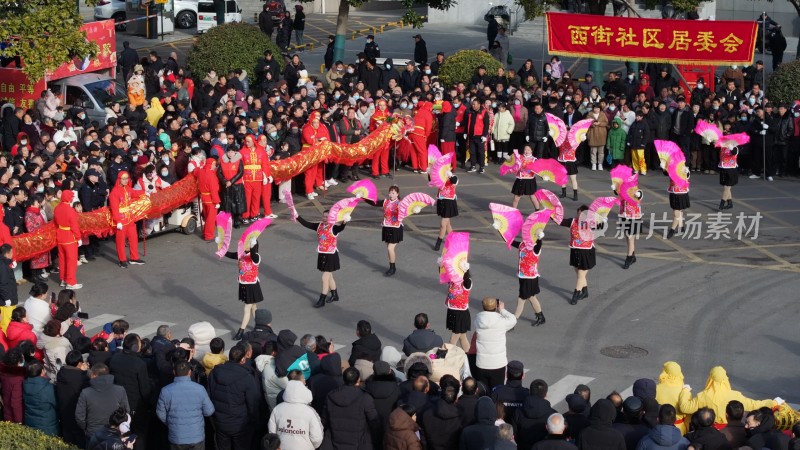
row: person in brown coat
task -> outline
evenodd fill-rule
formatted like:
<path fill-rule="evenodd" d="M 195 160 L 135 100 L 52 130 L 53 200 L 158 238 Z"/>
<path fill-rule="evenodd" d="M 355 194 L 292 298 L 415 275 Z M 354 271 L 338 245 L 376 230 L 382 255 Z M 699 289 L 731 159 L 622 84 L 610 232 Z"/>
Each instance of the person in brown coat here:
<path fill-rule="evenodd" d="M 600 164 L 602 168 L 604 149 L 608 134 L 609 124 L 608 117 L 601 109 L 599 103 L 593 105 L 591 112 L 590 111 L 585 118 L 594 120 L 587 133 L 587 140 L 590 150 L 591 163 L 594 170 L 594 164 Z"/>
<path fill-rule="evenodd" d="M 402 404 L 390 414 L 388 428 L 384 437 L 384 450 L 422 450 L 422 446 L 416 434 L 419 428 L 416 422 L 416 408 L 409 404 Z"/>

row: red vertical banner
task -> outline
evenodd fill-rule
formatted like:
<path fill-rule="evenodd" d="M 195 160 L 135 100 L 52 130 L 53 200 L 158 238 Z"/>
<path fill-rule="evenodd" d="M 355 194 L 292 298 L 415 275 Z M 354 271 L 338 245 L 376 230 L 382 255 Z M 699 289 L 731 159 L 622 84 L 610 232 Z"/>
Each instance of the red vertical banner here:
<path fill-rule="evenodd" d="M 616 17 L 561 13 L 546 13 L 549 54 L 644 62 L 664 62 L 691 65 L 748 65 L 752 63 L 756 41 L 757 25 L 756 21 L 704 21 Z"/>

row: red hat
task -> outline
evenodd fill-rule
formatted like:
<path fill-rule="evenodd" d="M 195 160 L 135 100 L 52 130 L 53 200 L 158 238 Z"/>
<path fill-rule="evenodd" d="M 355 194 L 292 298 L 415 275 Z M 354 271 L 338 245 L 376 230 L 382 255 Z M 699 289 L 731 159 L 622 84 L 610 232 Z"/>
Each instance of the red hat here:
<path fill-rule="evenodd" d="M 319 111 L 313 111 L 309 116 L 309 121 L 318 120 L 322 119 L 321 118 L 321 115 Z"/>

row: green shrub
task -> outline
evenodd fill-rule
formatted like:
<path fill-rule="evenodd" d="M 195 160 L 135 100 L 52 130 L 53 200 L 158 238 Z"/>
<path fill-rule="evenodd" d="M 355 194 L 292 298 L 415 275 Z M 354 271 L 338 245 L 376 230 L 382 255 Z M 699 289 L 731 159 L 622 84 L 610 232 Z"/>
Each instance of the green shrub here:
<path fill-rule="evenodd" d="M 78 450 L 78 448 L 66 443 L 58 438 L 46 435 L 38 430 L 18 424 L 7 422 L 0 422 L 0 449 L 31 450 Z"/>
<path fill-rule="evenodd" d="M 488 53 L 477 50 L 461 50 L 446 58 L 439 71 L 439 77 L 445 85 L 450 85 L 462 82 L 468 85 L 478 66 L 485 65 L 489 77 L 495 75 L 498 68 L 502 67 L 501 63 L 495 59 Z"/>
<path fill-rule="evenodd" d="M 778 103 L 789 103 L 794 101 L 800 99 L 800 59 L 788 62 L 783 62 L 778 68 L 769 78 L 766 89 L 766 94 L 770 101 Z"/>
<path fill-rule="evenodd" d="M 256 68 L 263 57 L 264 52 L 268 49 L 272 51 L 275 59 L 283 69 L 283 60 L 280 50 L 257 26 L 243 23 L 228 23 L 211 28 L 198 38 L 188 55 L 187 65 L 197 81 L 203 79 L 210 70 L 214 70 L 220 76 L 236 69 L 242 69 L 247 71 L 250 85 L 254 86 L 260 81 L 256 77 Z"/>

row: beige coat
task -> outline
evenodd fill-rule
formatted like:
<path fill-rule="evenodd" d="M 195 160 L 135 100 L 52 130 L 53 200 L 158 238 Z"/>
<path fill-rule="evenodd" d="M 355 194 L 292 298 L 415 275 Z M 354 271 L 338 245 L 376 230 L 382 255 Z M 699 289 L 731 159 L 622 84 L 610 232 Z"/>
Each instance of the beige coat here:
<path fill-rule="evenodd" d="M 593 113 L 589 113 L 586 118 L 594 119 L 594 121 L 588 131 L 587 136 L 587 142 L 590 147 L 604 147 L 606 143 L 608 131 L 608 120 L 605 113 L 601 111 L 596 118 Z"/>
<path fill-rule="evenodd" d="M 513 117 L 507 109 L 506 111 L 495 113 L 492 135 L 495 141 L 508 141 L 515 127 L 515 123 Z"/>

